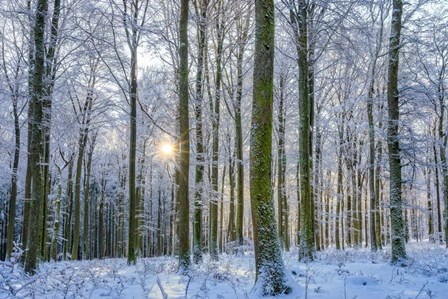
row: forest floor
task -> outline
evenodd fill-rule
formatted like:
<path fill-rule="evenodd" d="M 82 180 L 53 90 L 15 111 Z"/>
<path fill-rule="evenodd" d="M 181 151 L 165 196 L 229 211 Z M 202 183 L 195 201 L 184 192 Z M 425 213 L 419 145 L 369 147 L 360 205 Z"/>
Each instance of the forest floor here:
<path fill-rule="evenodd" d="M 252 288 L 254 283 L 254 255 L 248 252 L 243 256 L 221 254 L 218 262 L 212 262 L 207 255 L 204 262 L 195 268 L 186 276 L 177 273 L 177 258 L 165 257 L 139 259 L 136 266 L 128 266 L 125 259 L 110 259 L 83 261 L 41 263 L 36 275 L 30 277 L 24 274 L 23 269 L 18 265 L 0 262 L 0 298 L 148 298 L 253 298 Z M 425 242 L 407 244 L 408 261 L 403 266 L 392 266 L 389 262 L 389 248 L 372 254 L 368 249 L 326 250 L 318 253 L 315 261 L 308 263 L 297 262 L 297 249 L 284 254 L 284 263 L 296 290 L 292 294 L 281 296 L 283 298 L 355 299 L 398 298 L 403 299 L 448 298 L 448 250 L 441 246 Z"/>

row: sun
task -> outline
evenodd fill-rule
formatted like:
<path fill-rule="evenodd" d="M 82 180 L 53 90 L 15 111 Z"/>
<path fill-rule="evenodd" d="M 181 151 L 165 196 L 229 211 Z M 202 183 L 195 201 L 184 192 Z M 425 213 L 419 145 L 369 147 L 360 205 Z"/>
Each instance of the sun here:
<path fill-rule="evenodd" d="M 174 154 L 174 146 L 172 144 L 168 143 L 164 143 L 160 145 L 160 151 L 163 156 L 168 157 L 172 157 Z"/>

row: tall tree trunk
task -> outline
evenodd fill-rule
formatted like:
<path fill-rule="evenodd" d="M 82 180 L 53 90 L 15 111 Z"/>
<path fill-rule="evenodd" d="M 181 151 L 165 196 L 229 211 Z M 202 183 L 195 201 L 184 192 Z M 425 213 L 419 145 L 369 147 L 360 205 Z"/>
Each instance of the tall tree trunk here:
<path fill-rule="evenodd" d="M 75 219 L 73 237 L 73 243 L 71 257 L 73 261 L 78 259 L 80 236 L 81 204 L 80 200 L 81 194 L 81 178 L 84 158 L 85 148 L 87 143 L 89 126 L 90 120 L 90 113 L 92 105 L 93 97 L 93 91 L 92 89 L 94 85 L 91 86 L 89 80 L 89 86 L 87 96 L 82 111 L 82 117 L 80 133 L 78 144 L 78 153 L 75 176 L 75 185 L 74 202 L 75 206 L 74 217 Z"/>
<path fill-rule="evenodd" d="M 72 216 L 73 198 L 73 172 L 74 158 L 74 154 L 72 154 L 68 163 L 68 169 L 66 195 L 65 204 L 64 223 L 63 228 L 64 226 L 63 241 L 63 259 L 66 260 L 67 258 L 67 253 L 69 249 L 71 244 L 70 239 L 71 241 L 71 220 Z"/>
<path fill-rule="evenodd" d="M 278 216 L 278 220 L 277 223 L 279 232 L 280 244 L 282 248 L 287 248 L 286 239 L 287 232 L 285 228 L 286 226 L 286 222 L 287 206 L 285 174 L 286 170 L 285 138 L 285 126 L 284 97 L 285 81 L 286 79 L 283 73 L 280 78 L 279 89 L 278 123 L 278 174 L 277 181 L 278 179 L 277 188 Z"/>
<path fill-rule="evenodd" d="M 195 175 L 195 181 L 196 189 L 195 193 L 194 212 L 193 235 L 193 260 L 196 265 L 202 261 L 202 202 L 202 196 L 204 189 L 203 177 L 204 169 L 204 151 L 202 110 L 203 94 L 203 75 L 205 51 L 206 47 L 207 23 L 208 22 L 207 13 L 209 0 L 199 0 L 199 8 L 196 4 L 196 13 L 201 15 L 198 21 L 198 56 L 196 78 L 196 97 L 195 106 L 196 128 L 196 159 L 197 159 Z"/>
<path fill-rule="evenodd" d="M 28 154 L 31 150 L 32 125 L 33 113 L 33 104 L 32 100 L 33 96 L 33 79 L 35 59 L 34 42 L 33 14 L 31 10 L 31 0 L 27 0 L 27 9 L 29 17 L 28 18 L 30 30 L 30 36 L 28 44 L 28 94 L 29 100 L 28 109 L 27 150 Z M 29 217 L 31 206 L 31 183 L 32 177 L 31 172 L 32 168 L 31 161 L 31 155 L 27 155 L 27 160 L 24 195 L 23 212 L 22 235 L 22 243 L 26 250 L 28 236 L 29 222 Z M 22 256 L 25 258 L 26 254 Z"/>
<path fill-rule="evenodd" d="M 46 15 L 48 10 L 48 4 L 46 0 L 38 0 L 36 10 L 36 14 L 34 31 L 35 51 L 35 60 L 33 82 L 33 88 L 32 101 L 33 109 L 32 126 L 31 149 L 29 155 L 31 155 L 32 178 L 31 199 L 31 205 L 29 221 L 28 250 L 24 267 L 26 272 L 30 273 L 34 273 L 37 266 L 37 260 L 40 250 L 40 242 L 35 240 L 40 240 L 42 217 L 43 182 L 41 166 L 43 155 L 43 144 L 44 140 L 43 131 L 43 106 L 44 86 L 43 81 L 45 57 L 45 40 L 44 36 Z"/>
<path fill-rule="evenodd" d="M 90 181 L 92 161 L 93 155 L 96 139 L 96 134 L 94 134 L 91 139 L 91 142 L 87 158 L 85 175 L 84 182 L 84 208 L 83 231 L 83 255 L 82 255 L 84 259 L 91 258 L 91 253 L 88 246 L 89 242 L 89 229 L 90 231 L 89 222 L 89 216 L 90 214 L 89 209 L 90 187 Z"/>
<path fill-rule="evenodd" d="M 235 169 L 236 163 L 235 154 L 237 146 L 235 142 L 235 150 L 232 154 L 230 137 L 228 140 L 229 148 L 229 177 L 230 193 L 229 216 L 227 235 L 228 241 L 232 242 L 236 240 L 236 236 L 235 215 Z"/>
<path fill-rule="evenodd" d="M 342 210 L 343 204 L 343 176 L 342 157 L 343 135 L 343 127 L 339 131 L 339 150 L 338 157 L 337 186 L 336 209 L 335 215 L 336 219 L 335 226 L 335 239 L 336 249 L 344 249 L 344 242 L 343 233 L 341 234 L 343 231 L 343 214 Z"/>
<path fill-rule="evenodd" d="M 47 244 L 47 225 L 48 203 L 48 197 L 50 190 L 50 170 L 49 172 L 50 150 L 51 124 L 52 96 L 55 83 L 57 66 L 56 63 L 56 51 L 58 39 L 59 20 L 61 1 L 59 0 L 55 0 L 53 6 L 53 14 L 51 24 L 49 43 L 45 58 L 44 85 L 43 114 L 44 123 L 43 127 L 44 141 L 44 148 L 43 175 L 44 184 L 43 187 L 43 211 L 42 220 L 41 247 L 42 255 L 46 261 L 49 259 L 49 252 Z"/>
<path fill-rule="evenodd" d="M 58 251 L 57 246 L 59 237 L 60 221 L 60 213 L 62 194 L 61 174 L 62 170 L 58 168 L 58 174 L 57 181 L 58 187 L 56 203 L 55 219 L 54 223 L 52 240 L 51 241 L 51 245 L 50 256 L 53 261 L 57 261 L 57 257 Z"/>
<path fill-rule="evenodd" d="M 179 267 L 180 271 L 186 271 L 190 266 L 190 251 L 189 228 L 189 175 L 190 153 L 189 122 L 189 117 L 188 113 L 189 109 L 188 72 L 188 23 L 189 7 L 188 9 L 189 0 L 181 0 L 179 27 L 179 58 L 180 62 L 179 75 L 179 126 L 180 136 L 179 140 L 180 152 L 179 182 L 178 195 L 178 201 L 179 223 L 178 231 L 179 243 Z"/>
<path fill-rule="evenodd" d="M 385 234 L 382 234 L 382 224 L 381 226 L 382 215 L 380 201 L 382 197 L 382 183 L 381 178 L 382 168 L 383 146 L 383 142 L 380 140 L 378 140 L 377 145 L 377 156 L 375 174 L 375 217 L 376 235 L 378 251 L 382 249 L 382 238 Z M 382 121 L 379 122 L 379 130 L 383 129 L 382 128 Z M 382 111 L 382 105 L 380 105 L 379 111 Z"/>
<path fill-rule="evenodd" d="M 243 132 L 242 125 L 241 106 L 243 82 L 243 48 L 241 47 L 238 54 L 237 61 L 237 90 L 235 110 L 235 127 L 236 149 L 237 183 L 237 202 L 236 225 L 236 237 L 239 246 L 243 246 L 243 233 L 244 211 L 244 167 L 243 144 Z"/>
<path fill-rule="evenodd" d="M 219 204 L 220 202 L 219 217 L 219 225 L 218 229 L 219 235 L 219 240 L 218 244 L 219 252 L 222 253 L 223 251 L 225 234 L 224 227 L 224 196 L 225 178 L 227 169 L 226 168 L 226 164 L 224 164 L 222 175 L 221 186 L 220 199 Z"/>
<path fill-rule="evenodd" d="M 435 143 L 434 142 L 433 146 L 435 170 L 435 184 L 436 194 L 437 214 L 437 220 L 438 226 L 437 224 L 438 237 L 438 241 L 441 245 L 442 241 L 442 212 L 441 208 L 440 189 L 440 183 L 439 170 L 438 155 Z"/>
<path fill-rule="evenodd" d="M 371 251 L 378 251 L 377 230 L 381 228 L 376 227 L 376 209 L 377 205 L 376 200 L 377 198 L 375 194 L 375 132 L 373 114 L 374 81 L 374 77 L 376 73 L 375 68 L 375 61 L 372 66 L 371 76 L 371 80 L 369 86 L 367 102 L 367 111 L 369 130 L 369 164 L 368 168 L 369 172 L 369 183 L 370 219 L 370 241 Z M 379 173 L 376 174 L 378 177 Z"/>
<path fill-rule="evenodd" d="M 9 258 L 13 250 L 13 245 L 15 229 L 16 213 L 17 187 L 17 175 L 19 163 L 20 153 L 20 131 L 19 114 L 17 105 L 18 99 L 17 97 L 18 95 L 12 86 L 10 84 L 11 89 L 13 98 L 12 102 L 13 106 L 14 132 L 15 144 L 14 151 L 14 155 L 12 168 L 11 185 L 11 190 L 8 211 L 9 209 L 8 218 L 7 234 L 6 249 L 6 259 Z M 6 72 L 6 65 L 5 70 Z"/>
<path fill-rule="evenodd" d="M 255 19 L 256 23 L 253 86 L 250 162 L 250 189 L 256 269 L 256 291 L 263 296 L 273 296 L 283 293 L 289 293 L 291 289 L 286 283 L 285 270 L 281 254 L 275 218 L 274 204 L 272 195 L 271 172 L 273 100 L 273 72 L 274 50 L 274 31 L 275 25 L 273 0 L 257 0 L 255 4 Z"/>
<path fill-rule="evenodd" d="M 299 259 L 304 260 L 313 260 L 314 244 L 314 209 L 313 197 L 311 193 L 311 157 L 310 148 L 311 134 L 310 130 L 311 122 L 310 116 L 311 112 L 309 77 L 308 48 L 308 30 L 307 26 L 308 18 L 308 7 L 305 0 L 299 0 L 298 4 L 297 13 L 291 12 L 292 22 L 296 36 L 296 46 L 298 58 L 299 78 L 299 163 L 300 197 L 300 207 L 299 211 L 300 215 L 300 232 Z"/>
<path fill-rule="evenodd" d="M 403 8 L 402 0 L 393 0 L 393 7 L 391 29 L 389 49 L 388 80 L 387 88 L 388 110 L 389 117 L 388 122 L 387 138 L 389 153 L 390 191 L 391 236 L 392 250 L 391 258 L 392 263 L 396 263 L 406 258 L 406 253 L 404 239 L 405 236 L 403 218 L 402 199 L 402 180 L 399 135 L 398 129 L 399 125 L 399 105 L 398 82 L 399 54 L 400 44 L 401 24 Z"/>
<path fill-rule="evenodd" d="M 209 228 L 210 233 L 209 238 L 209 252 L 212 259 L 217 261 L 218 257 L 218 213 L 219 191 L 218 181 L 219 175 L 218 171 L 219 167 L 218 159 L 219 157 L 219 138 L 220 116 L 221 89 L 222 75 L 222 62 L 224 38 L 224 18 L 222 10 L 223 10 L 223 1 L 219 0 L 217 3 L 217 16 L 216 20 L 217 42 L 216 56 L 215 97 L 213 105 L 210 105 L 213 107 L 212 124 L 212 173 L 211 177 L 212 193 L 209 210 L 210 211 Z"/>
<path fill-rule="evenodd" d="M 431 193 L 431 175 L 432 175 L 430 166 L 428 167 L 423 169 L 423 174 L 425 178 L 426 185 L 426 189 L 427 211 L 427 223 L 428 233 L 430 241 L 434 242 L 434 230 L 433 209 L 433 201 Z M 431 156 L 430 155 L 431 150 L 429 150 L 427 154 L 427 157 Z M 428 166 L 431 163 L 427 162 Z M 430 162 L 430 159 L 426 160 Z"/>
<path fill-rule="evenodd" d="M 131 56 L 131 64 L 130 93 L 129 97 L 130 101 L 130 135 L 129 140 L 130 144 L 129 151 L 129 217 L 128 244 L 128 251 L 127 260 L 128 264 L 136 264 L 136 250 L 135 244 L 137 231 L 136 230 L 136 163 L 136 154 L 137 132 L 136 117 L 137 119 L 137 48 L 135 44 Z M 133 38 L 136 38 L 136 29 L 133 28 Z"/>

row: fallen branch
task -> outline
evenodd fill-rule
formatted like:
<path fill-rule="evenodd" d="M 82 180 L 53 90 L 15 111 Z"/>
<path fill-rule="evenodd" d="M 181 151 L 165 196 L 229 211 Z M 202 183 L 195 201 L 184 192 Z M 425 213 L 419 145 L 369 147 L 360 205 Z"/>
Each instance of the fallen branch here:
<path fill-rule="evenodd" d="M 164 289 L 162 285 L 159 277 L 157 275 L 157 283 L 159 287 L 162 294 L 163 299 L 168 299 L 168 296 Z"/>

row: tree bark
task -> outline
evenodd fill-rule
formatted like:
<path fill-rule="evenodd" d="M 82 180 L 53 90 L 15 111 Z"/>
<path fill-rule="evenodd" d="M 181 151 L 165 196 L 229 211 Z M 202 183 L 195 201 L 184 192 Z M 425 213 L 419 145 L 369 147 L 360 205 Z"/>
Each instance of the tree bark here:
<path fill-rule="evenodd" d="M 400 45 L 401 23 L 403 8 L 402 0 L 393 0 L 393 7 L 389 51 L 388 74 L 387 94 L 388 106 L 388 117 L 387 140 L 389 152 L 390 192 L 391 242 L 392 248 L 391 259 L 392 263 L 396 263 L 406 258 L 406 252 L 404 239 L 405 235 L 403 218 L 402 197 L 402 181 L 399 134 L 398 130 L 399 126 L 399 105 L 398 82 L 399 54 Z"/>
<path fill-rule="evenodd" d="M 255 4 L 255 20 L 256 24 L 253 87 L 250 163 L 250 184 L 251 204 L 256 267 L 256 285 L 255 289 L 261 296 L 273 296 L 283 293 L 290 293 L 291 287 L 286 284 L 285 270 L 281 254 L 276 224 L 271 179 L 272 131 L 273 103 L 273 72 L 274 50 L 274 31 L 275 25 L 273 0 L 257 0 Z"/>
<path fill-rule="evenodd" d="M 35 60 L 33 82 L 33 88 L 32 101 L 33 109 L 32 125 L 31 148 L 30 152 L 32 169 L 31 205 L 29 221 L 28 250 L 24 267 L 26 272 L 30 273 L 34 273 L 37 266 L 37 259 L 39 255 L 41 242 L 35 240 L 40 240 L 42 216 L 43 181 L 41 167 L 44 149 L 43 146 L 44 139 L 43 132 L 43 106 L 44 86 L 43 82 L 45 57 L 45 40 L 44 36 L 46 15 L 48 10 L 48 4 L 46 0 L 38 0 L 36 10 L 36 15 L 34 31 L 35 51 Z"/>
<path fill-rule="evenodd" d="M 209 0 L 199 0 L 199 7 L 195 6 L 200 17 L 198 21 L 198 53 L 196 79 L 196 97 L 195 106 L 196 128 L 196 159 L 197 159 L 195 175 L 195 182 L 196 188 L 195 195 L 193 233 L 193 260 L 195 264 L 201 263 L 202 259 L 202 196 L 204 189 L 203 175 L 204 171 L 204 150 L 202 110 L 203 94 L 203 75 L 205 51 L 206 47 L 207 23 L 208 22 L 207 13 Z"/>
<path fill-rule="evenodd" d="M 179 27 L 179 57 L 180 61 L 179 76 L 179 121 L 180 139 L 179 137 L 180 153 L 179 182 L 178 197 L 179 227 L 178 226 L 179 245 L 179 270 L 182 272 L 187 270 L 190 266 L 190 251 L 189 228 L 189 174 L 190 152 L 189 125 L 189 117 L 188 113 L 189 109 L 188 78 L 188 23 L 189 7 L 188 9 L 189 0 L 181 0 Z"/>

